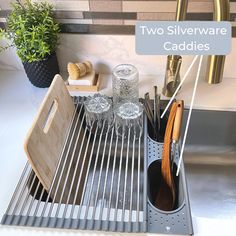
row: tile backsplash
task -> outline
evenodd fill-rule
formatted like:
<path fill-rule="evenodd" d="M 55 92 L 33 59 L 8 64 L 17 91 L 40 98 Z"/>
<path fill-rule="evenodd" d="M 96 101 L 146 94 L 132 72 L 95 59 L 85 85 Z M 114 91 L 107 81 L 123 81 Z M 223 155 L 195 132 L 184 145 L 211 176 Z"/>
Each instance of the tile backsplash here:
<path fill-rule="evenodd" d="M 175 18 L 176 5 L 177 1 L 175 0 L 101 0 L 46 0 L 54 5 L 55 13 L 58 22 L 61 23 L 61 28 L 63 33 L 72 33 L 105 34 L 134 34 L 134 26 L 137 20 L 174 20 Z M 211 20 L 213 16 L 213 0 L 189 0 L 187 15 L 187 20 Z M 5 19 L 11 8 L 10 3 L 15 1 L 13 0 L 0 0 L 0 27 L 4 26 Z M 230 19 L 235 27 L 236 13 L 236 0 L 230 0 Z M 233 27 L 233 36 L 236 36 L 236 29 Z M 32 0 L 35 1 L 43 1 L 41 0 Z"/>
<path fill-rule="evenodd" d="M 165 72 L 166 56 L 141 56 L 136 54 L 135 49 L 134 26 L 137 20 L 175 20 L 176 0 L 163 1 L 157 0 L 122 0 L 46 0 L 54 5 L 56 18 L 61 25 L 62 33 L 60 39 L 60 45 L 57 51 L 61 71 L 66 71 L 66 66 L 69 61 L 79 61 L 87 59 L 92 61 L 95 65 L 98 72 L 105 73 L 110 73 L 112 68 L 116 65 L 122 63 L 132 63 L 137 66 L 141 74 L 164 75 Z M 212 20 L 213 0 L 189 0 L 187 20 Z M 14 49 L 12 49 L 0 54 L 0 69 L 14 70 L 12 69 L 23 70 L 22 65 L 15 53 Z M 236 78 L 236 67 L 233 65 L 236 60 L 236 39 L 232 39 L 232 50 L 231 54 L 227 56 L 224 75 L 225 77 Z M 0 0 L 0 27 L 4 27 L 4 23 L 7 15 L 10 11 L 10 3 L 13 0 Z M 230 0 L 230 7 L 232 26 L 236 25 L 236 0 Z M 193 57 L 191 56 L 184 56 L 181 72 L 183 74 Z M 236 36 L 236 31 L 233 26 L 234 35 Z"/>

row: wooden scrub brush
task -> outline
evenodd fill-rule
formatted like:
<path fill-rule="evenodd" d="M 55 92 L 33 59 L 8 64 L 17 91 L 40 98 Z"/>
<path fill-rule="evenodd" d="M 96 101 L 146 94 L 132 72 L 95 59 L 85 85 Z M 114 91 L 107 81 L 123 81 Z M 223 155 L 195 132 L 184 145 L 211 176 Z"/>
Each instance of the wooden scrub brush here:
<path fill-rule="evenodd" d="M 69 62 L 67 66 L 67 68 L 69 75 L 70 79 L 74 80 L 78 80 L 79 79 L 85 75 L 91 72 L 93 68 L 92 65 L 92 63 L 88 61 L 83 62 L 85 63 L 75 63 Z"/>

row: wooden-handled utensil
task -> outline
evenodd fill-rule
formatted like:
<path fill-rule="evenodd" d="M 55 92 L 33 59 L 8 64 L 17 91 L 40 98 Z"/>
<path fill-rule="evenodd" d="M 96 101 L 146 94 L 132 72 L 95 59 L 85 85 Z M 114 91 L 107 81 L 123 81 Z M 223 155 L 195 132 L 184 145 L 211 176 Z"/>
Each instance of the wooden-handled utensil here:
<path fill-rule="evenodd" d="M 177 100 L 177 109 L 175 118 L 173 127 L 172 140 L 174 147 L 173 147 L 172 164 L 172 170 L 173 168 L 174 161 L 176 149 L 180 136 L 182 124 L 182 120 L 184 107 L 184 103 L 183 100 L 179 100 L 178 102 Z"/>
<path fill-rule="evenodd" d="M 171 167 L 171 162 L 170 158 L 171 154 L 171 142 L 173 130 L 173 127 L 178 106 L 176 102 L 175 101 L 172 105 L 170 113 L 167 124 L 164 140 L 164 144 L 162 157 L 161 172 L 161 182 L 157 196 L 155 200 L 155 206 L 160 209 L 162 210 L 169 211 L 173 210 L 176 198 L 176 191 L 173 177 Z"/>

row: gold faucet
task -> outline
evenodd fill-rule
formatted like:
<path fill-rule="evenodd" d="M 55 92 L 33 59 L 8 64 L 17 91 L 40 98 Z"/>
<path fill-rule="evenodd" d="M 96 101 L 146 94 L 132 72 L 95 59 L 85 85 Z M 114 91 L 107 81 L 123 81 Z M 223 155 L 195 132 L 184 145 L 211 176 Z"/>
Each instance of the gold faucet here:
<path fill-rule="evenodd" d="M 225 60 L 225 56 L 221 55 L 212 55 L 208 57 L 207 71 L 206 75 L 206 79 L 209 84 L 216 84 L 221 82 L 222 80 L 224 68 Z M 213 20 L 216 21 L 229 21 L 230 19 L 230 5 L 229 0 L 214 0 L 214 5 Z"/>
<path fill-rule="evenodd" d="M 179 55 L 170 55 L 168 56 L 167 57 L 167 61 L 165 79 L 164 86 L 162 92 L 166 97 L 171 97 L 174 93 L 176 89 L 180 83 L 180 69 L 182 61 L 182 57 Z"/>
<path fill-rule="evenodd" d="M 165 78 L 164 86 L 162 92 L 165 96 L 170 97 L 172 96 L 178 86 L 180 82 L 180 77 L 179 73 L 182 60 L 181 56 L 177 55 L 169 55 L 167 58 L 167 64 Z M 206 79 L 209 84 L 216 84 L 221 82 L 222 80 L 225 61 L 225 56 L 221 55 L 212 55 L 208 57 L 208 61 L 206 75 Z M 230 7 L 229 0 L 214 0 L 214 4 L 213 19 L 215 21 L 230 21 Z M 177 0 L 176 17 L 176 21 L 184 21 L 186 18 L 187 9 L 188 5 L 188 0 Z"/>
<path fill-rule="evenodd" d="M 182 57 L 179 55 L 169 55 L 167 58 L 167 62 L 165 78 L 164 85 L 162 92 L 166 97 L 171 97 L 174 93 L 176 89 L 180 83 L 180 74 L 179 74 L 182 61 Z M 184 21 L 186 18 L 187 8 L 188 4 L 188 0 L 177 0 L 176 17 L 175 16 L 176 21 Z"/>

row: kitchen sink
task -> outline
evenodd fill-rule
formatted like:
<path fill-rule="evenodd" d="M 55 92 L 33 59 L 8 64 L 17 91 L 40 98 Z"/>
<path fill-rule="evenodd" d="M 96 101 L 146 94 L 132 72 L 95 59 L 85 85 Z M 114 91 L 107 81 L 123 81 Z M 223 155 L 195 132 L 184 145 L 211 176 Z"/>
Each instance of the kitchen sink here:
<path fill-rule="evenodd" d="M 70 190 L 62 197 L 55 196 L 52 200 L 43 188 L 28 165 L 20 183 L 21 194 L 17 189 L 2 222 L 3 224 L 14 225 L 61 228 L 105 230 L 127 232 L 144 232 L 188 234 L 193 234 L 186 182 L 187 178 L 192 217 L 215 218 L 219 219 L 236 218 L 236 174 L 235 170 L 236 164 L 236 135 L 233 131 L 236 123 L 236 113 L 228 112 L 193 110 L 184 155 L 184 165 L 181 169 L 179 181 L 179 200 L 175 210 L 171 212 L 163 212 L 152 206 L 150 186 L 145 184 L 150 182 L 149 170 L 156 162 L 156 158 L 161 158 L 162 144 L 154 141 L 146 135 L 137 141 L 123 142 L 116 138 L 114 130 L 106 136 L 96 135 L 88 131 L 85 125 L 84 112 L 79 113 L 75 116 L 74 127 L 69 133 L 68 146 L 70 151 L 75 147 L 73 154 L 67 156 L 58 167 L 58 173 L 55 178 L 55 183 L 63 183 L 65 191 Z M 69 165 L 77 170 L 68 175 L 68 182 L 60 182 L 64 177 L 64 170 L 70 169 Z M 184 111 L 183 130 L 187 119 L 188 110 Z M 152 182 L 156 185 L 157 179 L 154 178 Z M 86 156 L 90 157 L 91 161 L 87 162 Z M 146 155 L 141 151 L 146 149 Z M 145 130 L 145 134 L 151 134 Z M 178 151 L 176 155 L 178 161 Z M 65 172 L 66 177 L 69 172 Z M 77 110 L 81 111 L 82 107 Z"/>
<path fill-rule="evenodd" d="M 235 130 L 236 124 L 236 112 L 212 111 L 194 110 L 192 114 L 184 156 L 184 160 L 192 214 L 195 217 L 199 217 L 223 219 L 236 219 L 236 134 Z M 185 123 L 188 111 L 185 111 L 184 121 Z"/>
<path fill-rule="evenodd" d="M 144 232 L 178 234 L 192 234 L 192 224 L 184 168 L 181 163 L 180 177 L 176 178 L 177 194 L 175 205 L 173 211 L 161 211 L 152 204 L 157 193 L 160 169 L 159 161 L 162 155 L 163 143 L 158 143 L 150 138 L 147 129 L 147 118 L 144 119 L 144 129 L 142 137 L 136 137 L 131 135 L 130 127 L 127 139 L 116 136 L 114 128 L 105 131 L 105 122 L 102 126 L 101 134 L 98 130 L 96 123 L 90 131 L 86 126 L 82 98 L 78 96 L 75 100 L 75 110 L 70 129 L 66 136 L 66 141 L 63 146 L 60 159 L 50 188 L 47 192 L 42 186 L 28 163 L 24 171 L 5 215 L 2 220 L 2 224 L 39 227 L 81 229 L 126 232 Z M 175 161 L 180 157 L 177 149 L 175 155 Z M 166 125 L 162 124 L 163 132 Z M 164 123 L 168 120 L 163 119 Z"/>

